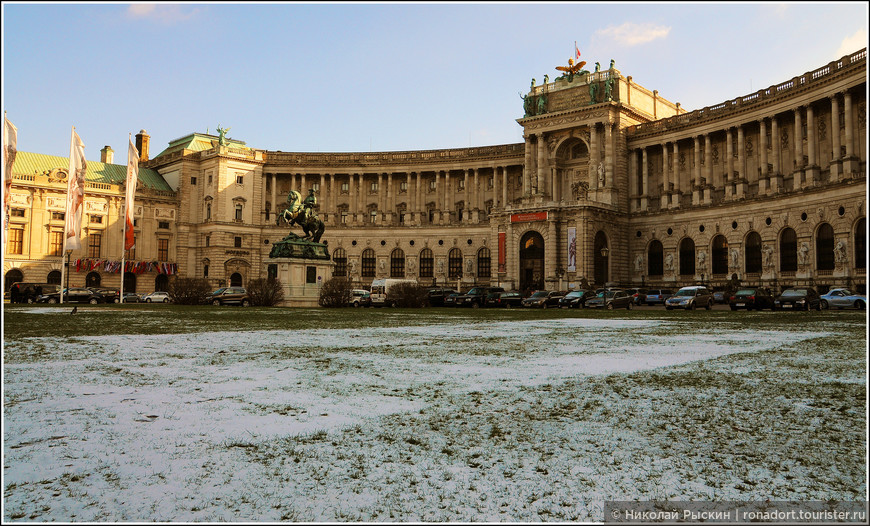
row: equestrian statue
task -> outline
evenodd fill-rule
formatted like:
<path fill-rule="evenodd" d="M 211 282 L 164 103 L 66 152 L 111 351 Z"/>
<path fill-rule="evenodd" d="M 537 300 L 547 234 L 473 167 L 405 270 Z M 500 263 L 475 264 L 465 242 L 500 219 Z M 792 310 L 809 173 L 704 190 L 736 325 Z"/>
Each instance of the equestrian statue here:
<path fill-rule="evenodd" d="M 276 219 L 276 225 L 280 225 L 281 219 L 291 226 L 296 225 L 300 226 L 305 233 L 304 239 L 319 243 L 325 228 L 323 221 L 319 218 L 314 210 L 317 203 L 316 197 L 313 189 L 309 189 L 309 195 L 303 200 L 301 195 L 298 191 L 290 190 L 287 199 L 287 207 L 284 211 L 280 213 Z M 290 236 L 296 236 L 291 233 Z"/>

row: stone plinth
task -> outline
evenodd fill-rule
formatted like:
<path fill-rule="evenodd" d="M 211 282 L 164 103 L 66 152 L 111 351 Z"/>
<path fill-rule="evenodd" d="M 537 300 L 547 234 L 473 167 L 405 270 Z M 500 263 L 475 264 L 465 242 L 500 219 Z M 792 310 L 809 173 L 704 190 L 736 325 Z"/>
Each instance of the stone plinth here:
<path fill-rule="evenodd" d="M 297 307 L 317 307 L 321 288 L 324 282 L 332 277 L 334 263 L 330 257 L 326 244 L 308 241 L 291 234 L 281 241 L 274 244 L 269 257 L 264 263 L 266 267 L 266 275 L 275 277 L 282 283 L 284 291 L 284 299 L 280 306 Z"/>

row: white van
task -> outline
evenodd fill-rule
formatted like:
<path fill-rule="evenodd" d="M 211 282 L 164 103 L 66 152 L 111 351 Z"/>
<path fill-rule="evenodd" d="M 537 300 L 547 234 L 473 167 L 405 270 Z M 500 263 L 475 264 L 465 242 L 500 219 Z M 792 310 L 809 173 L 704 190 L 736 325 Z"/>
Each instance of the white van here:
<path fill-rule="evenodd" d="M 385 305 L 387 296 L 391 287 L 401 284 L 408 284 L 417 285 L 417 281 L 413 279 L 377 279 L 372 281 L 371 288 L 371 302 L 372 306 L 380 307 Z"/>

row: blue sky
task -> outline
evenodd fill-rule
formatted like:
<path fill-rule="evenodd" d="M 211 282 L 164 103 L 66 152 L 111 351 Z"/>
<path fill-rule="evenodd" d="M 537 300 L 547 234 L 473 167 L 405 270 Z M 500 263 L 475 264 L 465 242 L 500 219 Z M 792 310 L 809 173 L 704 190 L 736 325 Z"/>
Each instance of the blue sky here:
<path fill-rule="evenodd" d="M 575 40 L 585 61 L 607 67 L 612 58 L 623 75 L 692 111 L 777 84 L 868 46 L 868 3 L 828 3 L 320 3 L 189 3 L 177 4 L 2 3 L 2 107 L 19 131 L 18 150 L 68 156 L 71 125 L 85 142 L 87 159 L 98 160 L 101 147 L 112 146 L 117 164 L 126 163 L 126 138 L 144 128 L 151 136 L 151 156 L 165 148 L 170 141 L 196 131 L 214 133 L 218 125 L 230 129 L 229 136 L 256 148 L 287 151 L 381 151 L 437 149 L 521 142 L 522 93 L 527 93 L 532 79 L 554 78 L 572 56 Z"/>

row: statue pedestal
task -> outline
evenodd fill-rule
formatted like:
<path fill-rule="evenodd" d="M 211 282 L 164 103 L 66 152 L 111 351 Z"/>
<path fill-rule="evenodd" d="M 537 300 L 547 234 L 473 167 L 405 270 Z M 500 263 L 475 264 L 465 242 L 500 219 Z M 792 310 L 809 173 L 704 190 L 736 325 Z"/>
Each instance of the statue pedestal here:
<path fill-rule="evenodd" d="M 282 240 L 274 244 L 268 258 L 264 263 L 266 267 L 264 275 L 273 276 L 281 282 L 284 292 L 284 301 L 279 305 L 290 307 L 317 307 L 321 288 L 324 282 L 332 277 L 334 264 L 330 257 L 326 243 L 315 243 L 291 234 Z"/>

